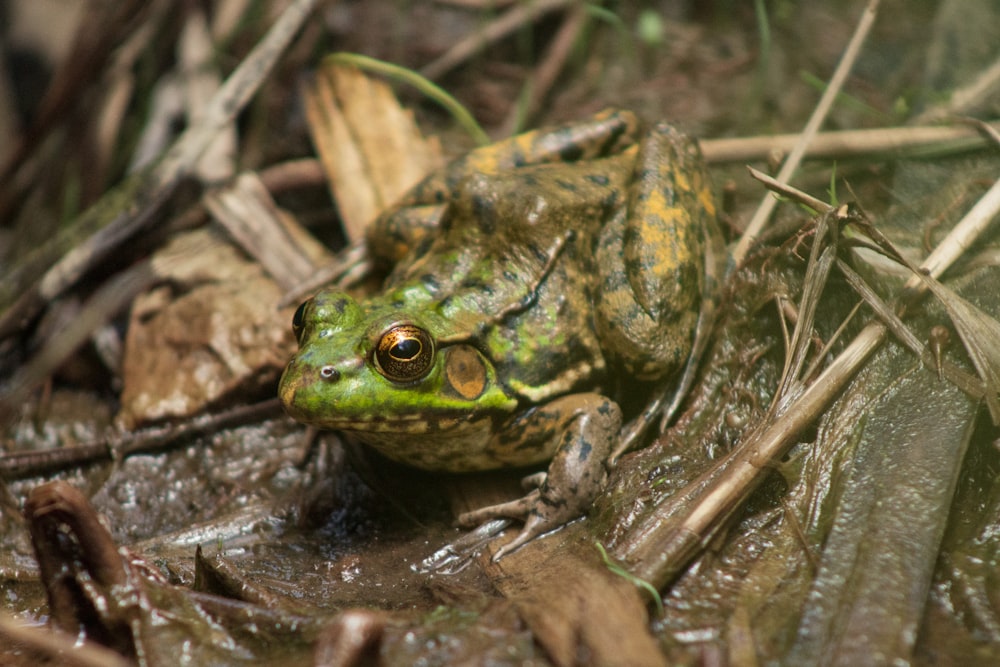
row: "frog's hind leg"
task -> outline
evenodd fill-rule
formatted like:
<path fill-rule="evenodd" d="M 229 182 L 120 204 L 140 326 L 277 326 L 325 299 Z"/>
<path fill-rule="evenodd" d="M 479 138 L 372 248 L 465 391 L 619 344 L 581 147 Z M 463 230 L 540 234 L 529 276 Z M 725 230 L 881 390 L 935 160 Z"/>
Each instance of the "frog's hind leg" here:
<path fill-rule="evenodd" d="M 565 396 L 537 409 L 521 420 L 517 427 L 527 432 L 537 429 L 547 438 L 557 439 L 556 450 L 546 473 L 540 473 L 524 478 L 526 483 L 535 487 L 523 498 L 465 513 L 459 517 L 459 524 L 466 526 L 474 526 L 495 518 L 512 518 L 525 521 L 523 529 L 515 538 L 497 551 L 493 560 L 498 560 L 538 536 L 551 531 L 585 514 L 607 479 L 606 462 L 617 439 L 621 424 L 621 411 L 615 403 L 595 392 Z"/>
<path fill-rule="evenodd" d="M 602 229 L 597 256 L 600 277 L 595 292 L 595 322 L 604 348 L 609 350 L 630 374 L 645 380 L 655 380 L 676 371 L 688 356 L 703 293 L 705 230 L 714 216 L 708 177 L 694 141 L 667 125 L 654 126 L 640 147 L 629 188 L 626 210 L 622 211 Z"/>
<path fill-rule="evenodd" d="M 715 212 L 708 175 L 696 143 L 665 123 L 653 127 L 641 145 L 634 166 L 625 208 L 602 229 L 597 255 L 599 277 L 594 294 L 595 322 L 603 346 L 630 375 L 645 380 L 660 380 L 664 384 L 646 410 L 625 431 L 611 461 L 628 449 L 661 411 L 671 387 L 665 382 L 683 366 L 685 370 L 667 411 L 672 411 L 693 381 L 697 360 L 706 346 L 714 318 L 722 243 L 716 227 Z"/>

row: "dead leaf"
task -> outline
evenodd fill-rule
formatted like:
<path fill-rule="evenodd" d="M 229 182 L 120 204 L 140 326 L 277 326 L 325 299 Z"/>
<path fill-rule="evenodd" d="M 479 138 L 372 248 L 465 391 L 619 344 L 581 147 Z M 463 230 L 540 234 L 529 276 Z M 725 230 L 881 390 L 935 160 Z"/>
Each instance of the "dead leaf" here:
<path fill-rule="evenodd" d="M 304 91 L 305 108 L 313 141 L 329 179 L 332 193 L 344 222 L 348 238 L 353 242 L 362 238 L 367 224 L 440 163 L 440 146 L 436 139 L 424 139 L 411 114 L 400 106 L 389 86 L 364 74 L 354 67 L 328 64 L 317 75 L 315 82 Z"/>
<path fill-rule="evenodd" d="M 152 420 L 193 415 L 230 393 L 249 393 L 274 384 L 294 346 L 289 325 L 291 313 L 276 309 L 283 292 L 259 267 L 207 230 L 199 230 L 179 237 L 154 256 L 153 265 L 163 283 L 135 299 L 130 316 L 122 366 L 123 386 L 118 422 L 129 428 Z"/>

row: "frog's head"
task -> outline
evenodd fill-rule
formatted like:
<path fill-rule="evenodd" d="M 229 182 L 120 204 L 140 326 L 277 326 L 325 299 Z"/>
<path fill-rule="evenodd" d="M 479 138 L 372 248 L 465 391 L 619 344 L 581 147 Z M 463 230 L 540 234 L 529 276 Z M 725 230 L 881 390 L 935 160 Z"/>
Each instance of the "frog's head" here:
<path fill-rule="evenodd" d="M 280 381 L 279 394 L 287 413 L 297 420 L 314 426 L 368 432 L 375 431 L 409 433 L 443 430 L 484 411 L 508 411 L 513 403 L 498 384 L 493 366 L 478 350 L 467 344 L 442 344 L 434 318 L 426 314 L 405 312 L 392 303 L 373 301 L 360 304 L 344 292 L 324 291 L 302 304 L 294 314 L 293 325 L 300 349 L 287 366 Z"/>

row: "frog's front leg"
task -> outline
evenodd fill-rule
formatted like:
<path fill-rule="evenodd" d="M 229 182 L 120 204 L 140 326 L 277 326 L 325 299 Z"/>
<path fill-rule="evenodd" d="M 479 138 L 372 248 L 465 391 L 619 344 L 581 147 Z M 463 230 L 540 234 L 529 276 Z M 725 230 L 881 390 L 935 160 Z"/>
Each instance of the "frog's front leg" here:
<path fill-rule="evenodd" d="M 525 521 L 520 534 L 495 554 L 497 560 L 536 537 L 583 515 L 587 510 L 607 479 L 606 463 L 619 434 L 622 419 L 619 407 L 609 399 L 596 393 L 583 393 L 565 396 L 533 410 L 518 419 L 498 437 L 497 454 L 503 456 L 503 450 L 516 451 L 528 447 L 550 448 L 555 443 L 554 455 L 546 473 L 529 476 L 525 481 L 536 488 L 520 499 L 466 513 L 459 517 L 459 524 L 466 526 L 474 526 L 494 518 L 512 518 Z"/>

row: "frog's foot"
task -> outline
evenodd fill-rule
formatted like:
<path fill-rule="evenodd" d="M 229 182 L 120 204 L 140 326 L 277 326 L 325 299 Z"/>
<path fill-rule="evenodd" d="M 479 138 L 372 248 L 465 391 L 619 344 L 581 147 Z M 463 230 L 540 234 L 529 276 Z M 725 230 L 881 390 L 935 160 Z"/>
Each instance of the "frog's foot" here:
<path fill-rule="evenodd" d="M 493 557 L 493 561 L 498 561 L 505 555 L 514 551 L 535 538 L 551 531 L 556 530 L 581 515 L 583 508 L 575 508 L 563 499 L 551 497 L 551 494 L 544 494 L 539 487 L 520 499 L 483 508 L 460 515 L 457 523 L 470 528 L 498 518 L 516 519 L 525 522 L 521 532 L 512 540 L 498 549 Z"/>
<path fill-rule="evenodd" d="M 504 518 L 523 520 L 523 530 L 510 542 L 499 549 L 493 557 L 494 562 L 537 537 L 554 530 L 584 515 L 607 479 L 606 462 L 620 430 L 621 414 L 618 406 L 605 397 L 595 394 L 577 394 L 561 398 L 543 407 L 530 418 L 541 422 L 530 426 L 538 426 L 547 431 L 551 429 L 559 440 L 547 473 L 540 473 L 524 478 L 523 483 L 533 488 L 522 498 L 462 514 L 458 520 L 460 525 L 471 527 L 493 519 Z"/>

